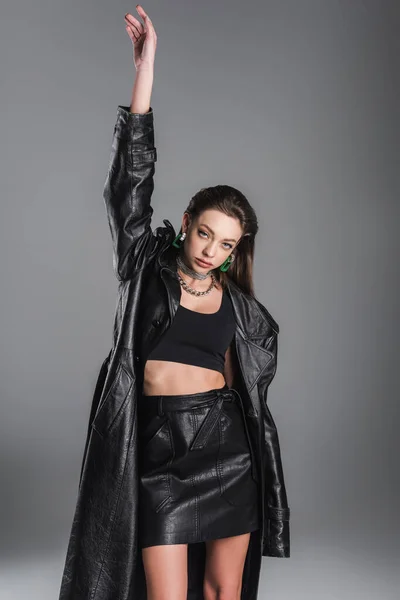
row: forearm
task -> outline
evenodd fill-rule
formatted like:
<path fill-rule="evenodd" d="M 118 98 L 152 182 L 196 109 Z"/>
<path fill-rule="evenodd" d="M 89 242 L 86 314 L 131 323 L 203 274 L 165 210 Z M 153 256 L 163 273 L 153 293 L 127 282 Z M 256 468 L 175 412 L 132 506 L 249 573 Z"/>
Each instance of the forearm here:
<path fill-rule="evenodd" d="M 157 159 L 154 137 L 153 111 L 142 114 L 134 114 L 129 111 L 129 106 L 118 105 L 117 118 L 115 125 L 108 171 L 103 194 L 113 242 L 114 266 L 117 277 L 121 280 L 129 278 L 136 270 L 140 269 L 151 253 L 152 244 L 158 240 L 152 235 L 151 224 L 152 211 L 151 198 L 154 186 L 153 180 L 155 169 L 154 163 Z"/>
<path fill-rule="evenodd" d="M 151 97 L 154 75 L 154 69 L 150 67 L 147 70 L 137 70 L 133 87 L 130 108 L 130 112 L 140 114 L 144 114 L 149 111 L 151 103 Z"/>

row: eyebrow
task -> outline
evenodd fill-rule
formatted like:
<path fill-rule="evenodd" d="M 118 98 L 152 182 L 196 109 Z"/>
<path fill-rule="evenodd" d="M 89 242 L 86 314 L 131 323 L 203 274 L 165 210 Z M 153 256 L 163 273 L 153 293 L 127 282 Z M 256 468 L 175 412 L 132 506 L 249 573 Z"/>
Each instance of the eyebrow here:
<path fill-rule="evenodd" d="M 204 224 L 200 224 L 200 226 L 206 227 L 211 233 L 211 234 L 215 235 L 215 233 L 208 225 Z M 230 238 L 224 238 L 224 241 L 230 241 L 236 243 L 237 241 L 236 239 Z"/>

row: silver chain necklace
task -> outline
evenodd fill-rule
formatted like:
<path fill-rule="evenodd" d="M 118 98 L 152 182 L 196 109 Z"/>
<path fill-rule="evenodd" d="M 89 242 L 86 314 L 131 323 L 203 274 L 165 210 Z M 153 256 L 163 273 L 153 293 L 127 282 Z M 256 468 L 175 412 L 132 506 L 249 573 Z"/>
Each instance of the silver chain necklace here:
<path fill-rule="evenodd" d="M 179 273 L 177 273 L 179 281 L 182 287 L 189 293 L 196 296 L 203 296 L 208 295 L 215 286 L 216 279 L 213 273 L 211 273 L 211 277 L 212 281 L 208 289 L 204 291 L 200 291 L 196 290 L 190 286 L 189 285 L 181 276 Z"/>

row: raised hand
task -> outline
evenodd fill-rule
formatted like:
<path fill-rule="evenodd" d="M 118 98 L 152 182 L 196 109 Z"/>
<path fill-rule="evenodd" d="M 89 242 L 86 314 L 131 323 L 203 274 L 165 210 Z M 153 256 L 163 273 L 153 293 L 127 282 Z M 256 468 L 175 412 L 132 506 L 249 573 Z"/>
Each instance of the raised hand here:
<path fill-rule="evenodd" d="M 151 20 L 139 3 L 136 7 L 137 11 L 144 21 L 144 25 L 129 13 L 125 15 L 126 30 L 133 44 L 133 58 L 136 71 L 145 70 L 154 68 L 154 64 L 157 41 L 157 36 Z"/>

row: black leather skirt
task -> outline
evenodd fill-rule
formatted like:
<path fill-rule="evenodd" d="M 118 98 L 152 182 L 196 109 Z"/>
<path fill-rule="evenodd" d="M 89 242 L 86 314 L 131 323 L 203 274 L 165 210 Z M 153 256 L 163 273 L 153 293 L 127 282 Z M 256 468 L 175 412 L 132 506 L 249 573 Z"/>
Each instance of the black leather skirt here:
<path fill-rule="evenodd" d="M 139 516 L 138 524 L 139 542 L 141 548 L 154 545 L 192 543 L 237 535 L 259 529 L 259 504 L 258 486 L 255 462 L 240 396 L 236 390 L 226 386 L 194 394 L 141 396 L 138 406 Z"/>

